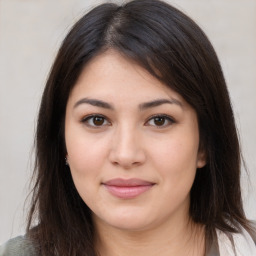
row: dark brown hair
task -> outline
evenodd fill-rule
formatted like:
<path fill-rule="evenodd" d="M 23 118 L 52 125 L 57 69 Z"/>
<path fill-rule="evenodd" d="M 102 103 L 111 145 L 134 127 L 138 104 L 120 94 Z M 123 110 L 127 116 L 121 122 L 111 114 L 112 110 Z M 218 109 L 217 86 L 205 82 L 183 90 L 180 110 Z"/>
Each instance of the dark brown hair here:
<path fill-rule="evenodd" d="M 213 233 L 216 228 L 228 232 L 240 232 L 240 226 L 250 230 L 249 223 L 246 219 L 243 209 L 240 187 L 240 166 L 241 160 L 239 143 L 229 96 L 219 61 L 211 44 L 204 33 L 191 19 L 175 8 L 161 1 L 153 0 L 135 0 L 120 6 L 113 4 L 102 4 L 90 11 L 77 22 L 63 41 L 52 68 L 43 95 L 38 120 L 36 138 L 36 144 L 35 183 L 32 202 L 27 229 L 28 234 L 35 240 L 42 255 L 86 255 L 96 255 L 93 245 L 93 226 L 90 210 L 80 197 L 73 183 L 69 168 L 65 164 L 65 152 L 64 123 L 66 106 L 69 95 L 85 65 L 95 56 L 109 49 L 113 49 L 136 62 L 181 95 L 197 111 L 200 133 L 200 148 L 206 152 L 208 165 L 198 170 L 191 192 L 190 216 L 194 222 L 204 224 L 208 235 Z M 32 228 L 34 218 L 37 218 L 37 226 Z"/>

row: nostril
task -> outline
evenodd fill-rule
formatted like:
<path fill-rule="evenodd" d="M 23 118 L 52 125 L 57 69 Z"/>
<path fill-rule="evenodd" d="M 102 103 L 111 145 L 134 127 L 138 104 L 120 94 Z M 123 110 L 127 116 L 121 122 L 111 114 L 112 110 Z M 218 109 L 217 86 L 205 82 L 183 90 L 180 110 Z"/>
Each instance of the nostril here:
<path fill-rule="evenodd" d="M 145 160 L 145 153 L 142 146 L 141 142 L 138 138 L 137 134 L 134 131 L 125 129 L 126 130 L 121 130 L 123 131 L 118 130 L 116 136 L 113 138 L 112 143 L 113 141 L 112 146 L 109 152 L 109 159 L 112 164 L 116 166 L 119 166 L 125 169 L 129 169 L 138 165 L 141 165 Z"/>

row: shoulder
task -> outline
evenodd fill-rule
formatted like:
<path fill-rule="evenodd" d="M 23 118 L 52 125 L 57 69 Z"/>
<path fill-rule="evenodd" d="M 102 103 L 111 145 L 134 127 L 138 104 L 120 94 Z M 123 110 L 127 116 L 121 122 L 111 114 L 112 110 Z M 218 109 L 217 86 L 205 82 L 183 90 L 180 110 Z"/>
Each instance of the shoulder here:
<path fill-rule="evenodd" d="M 219 252 L 220 250 L 220 255 L 226 255 L 230 256 L 237 255 L 256 256 L 256 246 L 254 238 L 244 229 L 242 227 L 241 233 L 226 233 L 219 230 L 218 229 L 216 230 L 218 242 Z M 235 251 L 239 254 L 235 254 L 234 252 Z"/>
<path fill-rule="evenodd" d="M 251 221 L 251 225 L 254 232 L 253 231 L 252 237 L 254 241 L 254 242 L 256 246 L 256 221 Z"/>
<path fill-rule="evenodd" d="M 4 244 L 0 247 L 0 256 L 36 256 L 36 251 L 32 241 L 25 236 L 21 236 L 11 239 Z"/>

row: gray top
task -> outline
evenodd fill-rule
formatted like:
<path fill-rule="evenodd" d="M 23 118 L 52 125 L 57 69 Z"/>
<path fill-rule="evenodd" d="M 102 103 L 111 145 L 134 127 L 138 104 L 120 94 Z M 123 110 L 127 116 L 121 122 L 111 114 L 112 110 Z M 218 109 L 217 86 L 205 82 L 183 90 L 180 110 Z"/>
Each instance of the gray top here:
<path fill-rule="evenodd" d="M 11 239 L 4 244 L 0 247 L 0 256 L 37 256 L 36 249 L 35 251 L 35 247 L 32 242 L 32 241 L 28 239 L 24 236 L 21 236 Z"/>
<path fill-rule="evenodd" d="M 21 236 L 11 239 L 1 246 L 0 247 L 0 256 L 38 256 L 37 251 L 36 253 L 36 248 L 32 241 L 30 240 L 25 236 Z M 209 250 L 207 250 L 206 256 L 220 256 L 220 254 L 218 242 L 217 237 L 211 242 L 209 246 Z M 256 231 L 256 221 L 252 222 L 253 227 Z M 254 242 L 256 246 L 256 237 L 251 237 L 253 238 Z"/>
<path fill-rule="evenodd" d="M 6 243 L 0 247 L 0 256 L 37 256 L 37 255 L 35 247 L 31 241 L 24 236 L 20 236 L 10 240 Z M 209 251 L 206 256 L 220 256 L 217 243 L 212 243 L 212 245 Z"/>

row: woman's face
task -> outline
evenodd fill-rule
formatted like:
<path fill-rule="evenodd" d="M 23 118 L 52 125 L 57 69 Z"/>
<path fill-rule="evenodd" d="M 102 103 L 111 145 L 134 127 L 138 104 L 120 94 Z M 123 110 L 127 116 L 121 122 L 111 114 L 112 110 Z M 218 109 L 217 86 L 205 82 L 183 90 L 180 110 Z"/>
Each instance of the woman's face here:
<path fill-rule="evenodd" d="M 121 229 L 136 230 L 146 230 L 173 221 L 178 221 L 188 217 L 189 201 L 189 193 L 195 177 L 196 169 L 205 165 L 204 155 L 198 151 L 199 145 L 199 132 L 197 118 L 195 111 L 180 95 L 168 88 L 138 65 L 113 51 L 109 51 L 94 58 L 85 68 L 70 95 L 66 109 L 65 136 L 67 151 L 67 157 L 74 183 L 80 196 L 92 211 L 95 222 Z"/>

